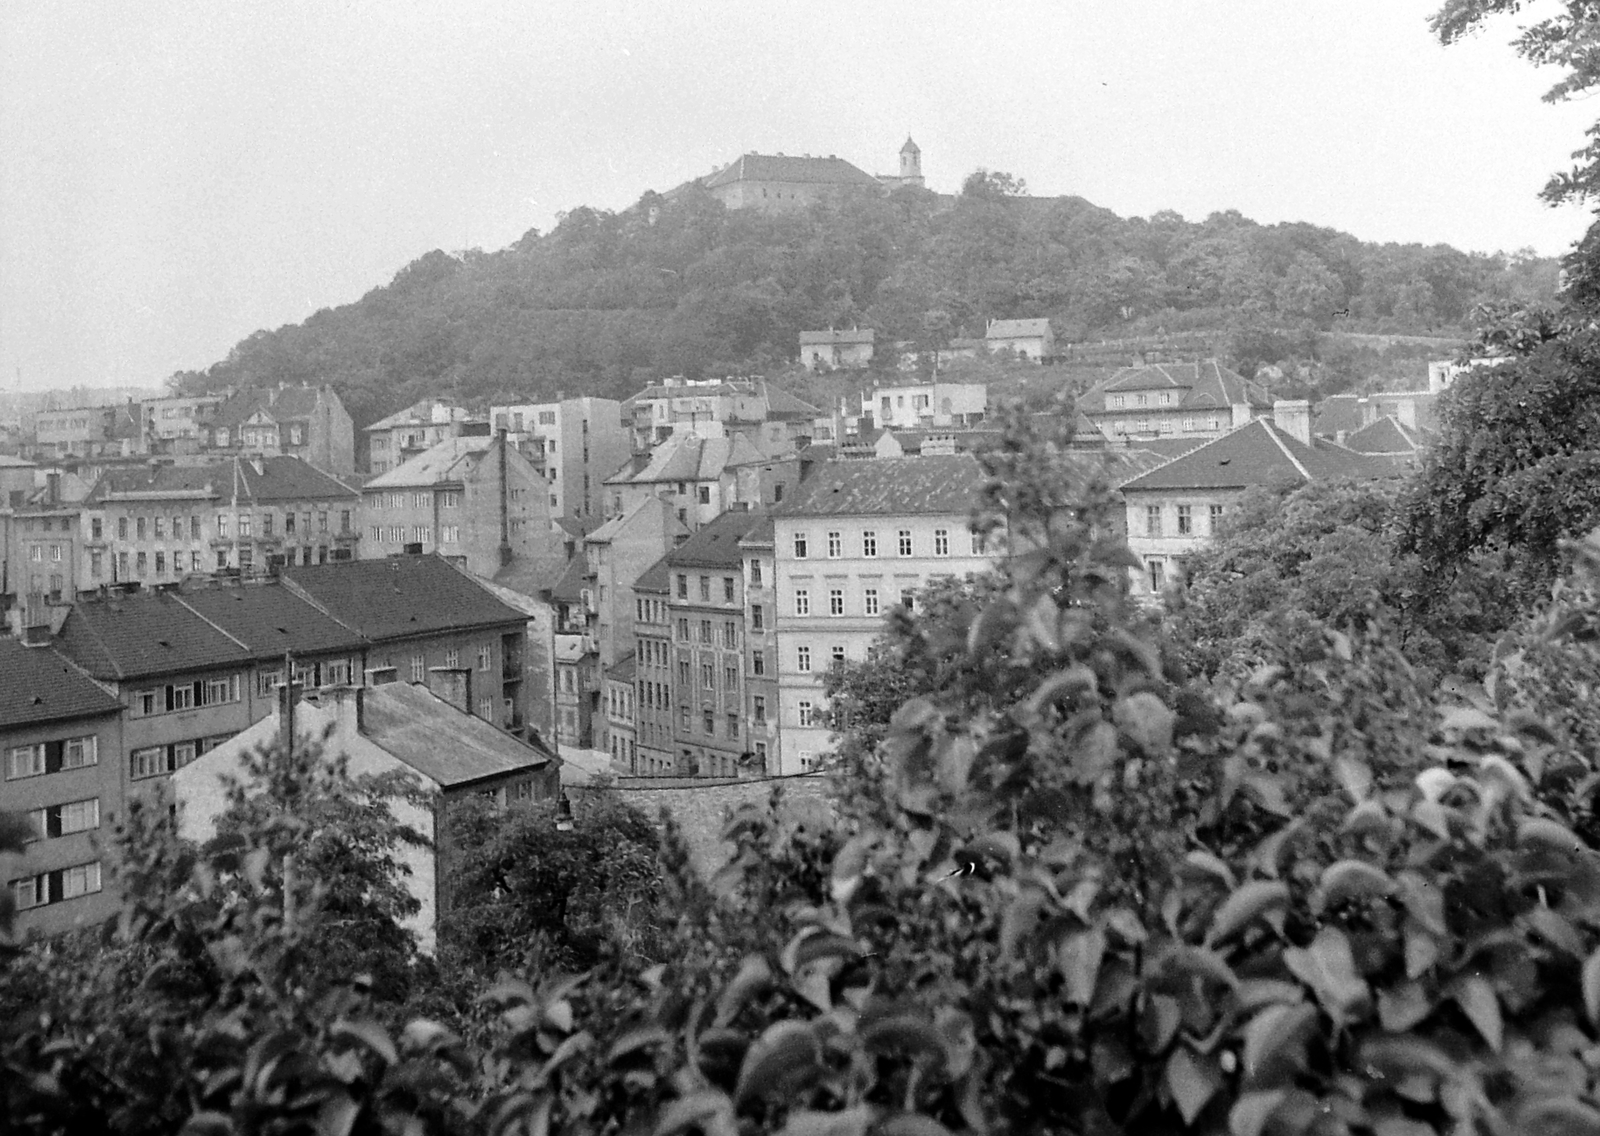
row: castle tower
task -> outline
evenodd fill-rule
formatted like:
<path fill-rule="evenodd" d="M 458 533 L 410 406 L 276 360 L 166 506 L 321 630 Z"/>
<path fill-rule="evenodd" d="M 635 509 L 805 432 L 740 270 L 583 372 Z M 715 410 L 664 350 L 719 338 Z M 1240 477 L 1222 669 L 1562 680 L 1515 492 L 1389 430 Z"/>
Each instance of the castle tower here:
<path fill-rule="evenodd" d="M 899 176 L 902 183 L 920 186 L 924 185 L 920 164 L 920 150 L 909 136 L 900 151 L 900 171 Z"/>

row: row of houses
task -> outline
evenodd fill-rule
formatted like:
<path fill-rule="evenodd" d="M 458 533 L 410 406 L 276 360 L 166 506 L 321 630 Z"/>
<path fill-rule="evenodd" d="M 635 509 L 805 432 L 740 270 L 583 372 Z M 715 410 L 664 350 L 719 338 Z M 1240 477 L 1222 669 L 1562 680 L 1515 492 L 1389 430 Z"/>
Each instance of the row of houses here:
<path fill-rule="evenodd" d="M 955 337 L 934 351 L 938 363 L 945 366 L 956 359 L 989 356 L 1039 363 L 1056 357 L 1055 337 L 1049 319 L 1045 318 L 988 319 L 982 338 Z M 799 362 L 807 371 L 822 371 L 863 369 L 872 365 L 879 347 L 876 330 L 869 328 L 803 330 L 798 334 Z M 914 370 L 919 360 L 911 342 L 902 341 L 892 344 L 893 357 L 899 369 Z"/>

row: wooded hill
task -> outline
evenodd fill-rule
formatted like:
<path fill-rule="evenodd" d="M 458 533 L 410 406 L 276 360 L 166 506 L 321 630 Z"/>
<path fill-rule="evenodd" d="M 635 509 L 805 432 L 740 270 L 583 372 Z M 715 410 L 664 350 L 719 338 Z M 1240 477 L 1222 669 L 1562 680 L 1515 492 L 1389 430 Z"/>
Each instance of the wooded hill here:
<path fill-rule="evenodd" d="M 954 197 L 915 189 L 845 198 L 792 216 L 728 210 L 694 187 L 666 199 L 651 193 L 622 213 L 575 208 L 546 235 L 533 230 L 501 252 L 427 253 L 353 304 L 319 311 L 303 323 L 255 333 L 205 372 L 179 372 L 169 384 L 187 392 L 283 382 L 332 383 L 360 426 L 430 393 L 472 401 L 584 394 L 623 398 L 655 375 L 748 374 L 780 367 L 795 356 L 799 330 L 856 325 L 877 328 L 880 341 L 913 340 L 924 346 L 955 335 L 982 335 L 985 319 L 1049 316 L 1061 344 L 1158 332 L 1228 329 L 1244 336 L 1284 328 L 1314 340 L 1316 329 L 1455 335 L 1480 301 L 1548 298 L 1556 288 L 1556 262 L 1526 254 L 1468 254 L 1447 246 L 1374 244 L 1307 223 L 1260 225 L 1230 210 L 1193 223 L 1171 212 L 1126 219 L 1077 197 L 1031 198 L 1011 193 L 1012 179 L 978 171 Z"/>

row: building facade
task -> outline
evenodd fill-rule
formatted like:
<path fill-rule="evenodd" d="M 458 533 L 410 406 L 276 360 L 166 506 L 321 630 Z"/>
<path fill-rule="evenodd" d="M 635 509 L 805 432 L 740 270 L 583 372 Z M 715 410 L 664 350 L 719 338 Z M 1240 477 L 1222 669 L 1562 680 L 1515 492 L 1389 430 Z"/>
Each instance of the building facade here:
<path fill-rule="evenodd" d="M 790 502 L 773 510 L 775 625 L 782 746 L 780 773 L 793 774 L 815 769 L 830 751 L 832 727 L 821 680 L 828 668 L 862 660 L 893 607 L 915 605 L 917 592 L 935 579 L 987 572 L 1002 553 L 999 540 L 986 541 L 967 527 L 982 476 L 975 458 L 955 456 L 829 462 L 813 471 Z"/>
<path fill-rule="evenodd" d="M 624 466 L 632 450 L 631 426 L 623 422 L 623 405 L 615 400 L 585 397 L 547 403 L 491 406 L 490 417 L 495 430 L 507 430 L 512 442 L 529 453 L 547 479 L 550 513 L 558 517 L 598 518 L 604 515 L 604 481 Z"/>
<path fill-rule="evenodd" d="M 1262 387 L 1212 360 L 1183 363 L 1143 364 L 1122 369 L 1086 393 L 1079 402 L 1079 409 L 1106 437 L 1136 440 L 1165 437 L 1217 438 L 1270 411 L 1271 403 Z"/>
<path fill-rule="evenodd" d="M 986 324 L 985 343 L 990 353 L 1008 352 L 1020 360 L 1039 362 L 1055 356 L 1055 340 L 1049 320 L 1041 318 L 1004 320 L 992 319 Z"/>
<path fill-rule="evenodd" d="M 987 390 L 983 384 L 935 383 L 876 388 L 862 394 L 862 417 L 870 416 L 874 427 L 881 429 L 912 429 L 938 427 L 948 428 L 971 425 L 983 420 L 987 412 Z"/>
<path fill-rule="evenodd" d="M 777 595 L 775 588 L 774 523 L 769 515 L 748 531 L 739 541 L 742 560 L 746 649 L 744 653 L 746 711 L 754 768 L 774 776 L 783 770 L 780 703 L 778 682 Z"/>
<path fill-rule="evenodd" d="M 331 387 L 280 386 L 242 391 L 228 397 L 213 412 L 205 430 L 209 445 L 214 451 L 250 456 L 293 456 L 337 477 L 352 475 L 356 468 L 353 422 L 336 391 Z"/>
<path fill-rule="evenodd" d="M 875 348 L 875 331 L 871 329 L 858 329 L 840 330 L 829 329 L 817 331 L 801 331 L 798 338 L 801 365 L 808 371 L 843 369 L 858 369 L 870 366 Z"/>
<path fill-rule="evenodd" d="M 673 680 L 672 619 L 670 613 L 671 571 L 664 556 L 636 580 L 633 586 L 635 609 L 635 732 L 639 757 L 639 774 L 665 776 L 676 768 L 672 687 Z"/>
<path fill-rule="evenodd" d="M 465 408 L 432 399 L 425 399 L 378 421 L 362 430 L 366 443 L 368 473 L 379 474 L 388 471 L 443 441 L 464 434 L 469 416 Z"/>

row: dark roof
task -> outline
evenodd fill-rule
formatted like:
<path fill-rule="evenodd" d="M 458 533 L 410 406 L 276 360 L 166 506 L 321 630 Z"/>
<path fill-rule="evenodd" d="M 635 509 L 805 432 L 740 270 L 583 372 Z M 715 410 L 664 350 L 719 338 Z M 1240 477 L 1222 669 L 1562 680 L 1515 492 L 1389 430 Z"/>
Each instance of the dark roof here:
<path fill-rule="evenodd" d="M 284 455 L 262 458 L 262 472 L 258 473 L 250 460 L 239 459 L 237 463 L 242 480 L 254 500 L 264 502 L 348 498 L 354 500 L 357 495 L 355 489 L 295 456 Z"/>
<path fill-rule="evenodd" d="M 977 461 L 969 455 L 955 455 L 836 461 L 817 465 L 790 500 L 774 508 L 774 515 L 791 516 L 934 514 L 967 514 L 973 509 L 983 477 Z"/>
<path fill-rule="evenodd" d="M 665 562 L 675 567 L 686 566 L 733 568 L 740 566 L 743 560 L 738 541 L 758 525 L 762 519 L 762 514 L 731 510 L 721 514 L 708 524 L 702 527 L 684 543 L 666 554 Z"/>
<path fill-rule="evenodd" d="M 283 579 L 332 617 L 370 640 L 395 639 L 453 629 L 525 622 L 524 614 L 515 611 L 437 554 L 339 562 L 283 569 Z"/>
<path fill-rule="evenodd" d="M 95 678 L 117 680 L 243 664 L 251 661 L 253 653 L 184 605 L 175 595 L 163 592 L 144 592 L 126 596 L 83 599 L 74 604 L 58 636 L 59 649 Z"/>
<path fill-rule="evenodd" d="M 605 670 L 605 677 L 610 680 L 632 683 L 636 673 L 636 652 L 630 651 L 624 657 Z"/>
<path fill-rule="evenodd" d="M 1216 439 L 1212 437 L 1193 437 L 1160 436 L 1156 437 L 1130 437 L 1127 442 L 1127 450 L 1142 450 L 1161 455 L 1166 459 L 1176 458 L 1201 447 Z"/>
<path fill-rule="evenodd" d="M 361 637 L 317 609 L 313 605 L 280 584 L 274 583 L 211 586 L 178 594 L 181 602 L 246 646 L 256 658 L 281 657 L 287 649 L 301 655 L 360 648 Z"/>
<path fill-rule="evenodd" d="M 103 502 L 109 495 L 136 493 L 152 495 L 206 493 L 214 496 L 223 492 L 225 486 L 231 487 L 231 463 L 209 463 L 204 465 L 141 464 L 109 468 L 103 473 L 85 500 L 90 503 Z"/>
<path fill-rule="evenodd" d="M 760 518 L 759 523 L 744 535 L 741 539 L 741 544 L 762 544 L 771 545 L 775 540 L 774 524 L 770 515 L 764 513 Z"/>
<path fill-rule="evenodd" d="M 804 401 L 792 394 L 769 383 L 762 383 L 761 389 L 766 401 L 768 419 L 779 419 L 791 417 L 813 419 L 821 416 L 823 412 L 819 408 Z"/>
<path fill-rule="evenodd" d="M 1384 415 L 1368 425 L 1349 434 L 1344 443 L 1349 449 L 1368 454 L 1412 454 L 1421 448 L 1422 440 L 1419 434 L 1407 428 L 1391 415 Z"/>
<path fill-rule="evenodd" d="M 1137 365 L 1117 371 L 1103 384 L 1091 390 L 1089 394 L 1154 390 L 1182 390 L 1186 392 L 1177 405 L 1187 409 L 1221 408 L 1244 402 L 1264 409 L 1272 403 L 1262 388 L 1213 359 L 1201 361 Z M 1104 405 L 1090 407 L 1090 412 L 1105 412 Z"/>
<path fill-rule="evenodd" d="M 498 570 L 492 578 L 493 583 L 529 598 L 537 599 L 541 592 L 554 587 L 568 568 L 569 561 L 557 556 L 548 558 L 536 558 L 518 557 L 513 559 L 512 563 Z"/>
<path fill-rule="evenodd" d="M 648 568 L 636 579 L 632 586 L 634 591 L 664 594 L 670 592 L 670 568 L 667 558 L 663 557 Z"/>
<path fill-rule="evenodd" d="M 1313 416 L 1313 433 L 1333 438 L 1340 433 L 1350 434 L 1361 428 L 1364 420 L 1364 412 L 1362 404 L 1365 400 L 1364 396 L 1341 394 L 1327 397 L 1316 405 Z"/>
<path fill-rule="evenodd" d="M 703 185 L 707 188 L 714 188 L 740 181 L 763 181 L 820 184 L 878 186 L 878 180 L 847 161 L 834 157 L 763 155 L 751 153 L 743 156 L 705 179 Z"/>
<path fill-rule="evenodd" d="M 119 713 L 121 707 L 119 701 L 77 670 L 61 656 L 49 649 L 25 646 L 15 638 L 0 638 L 0 730 L 36 723 Z"/>
<path fill-rule="evenodd" d="M 552 755 L 437 697 L 421 685 L 396 682 L 368 688 L 363 693 L 361 735 L 444 788 L 549 765 Z"/>
<path fill-rule="evenodd" d="M 231 427 L 246 421 L 259 410 L 266 410 L 272 419 L 279 422 L 309 417 L 315 410 L 321 390 L 315 387 L 293 386 L 280 389 L 274 388 L 242 390 L 223 401 L 210 424 L 217 427 Z"/>
<path fill-rule="evenodd" d="M 1227 488 L 1303 484 L 1312 480 L 1367 479 L 1397 476 L 1396 467 L 1318 438 L 1310 447 L 1281 431 L 1265 418 L 1259 418 L 1122 485 L 1122 491 Z"/>
<path fill-rule="evenodd" d="M 573 556 L 567 563 L 565 569 L 550 588 L 551 600 L 570 604 L 580 602 L 583 585 L 587 569 L 585 555 L 579 554 Z"/>

